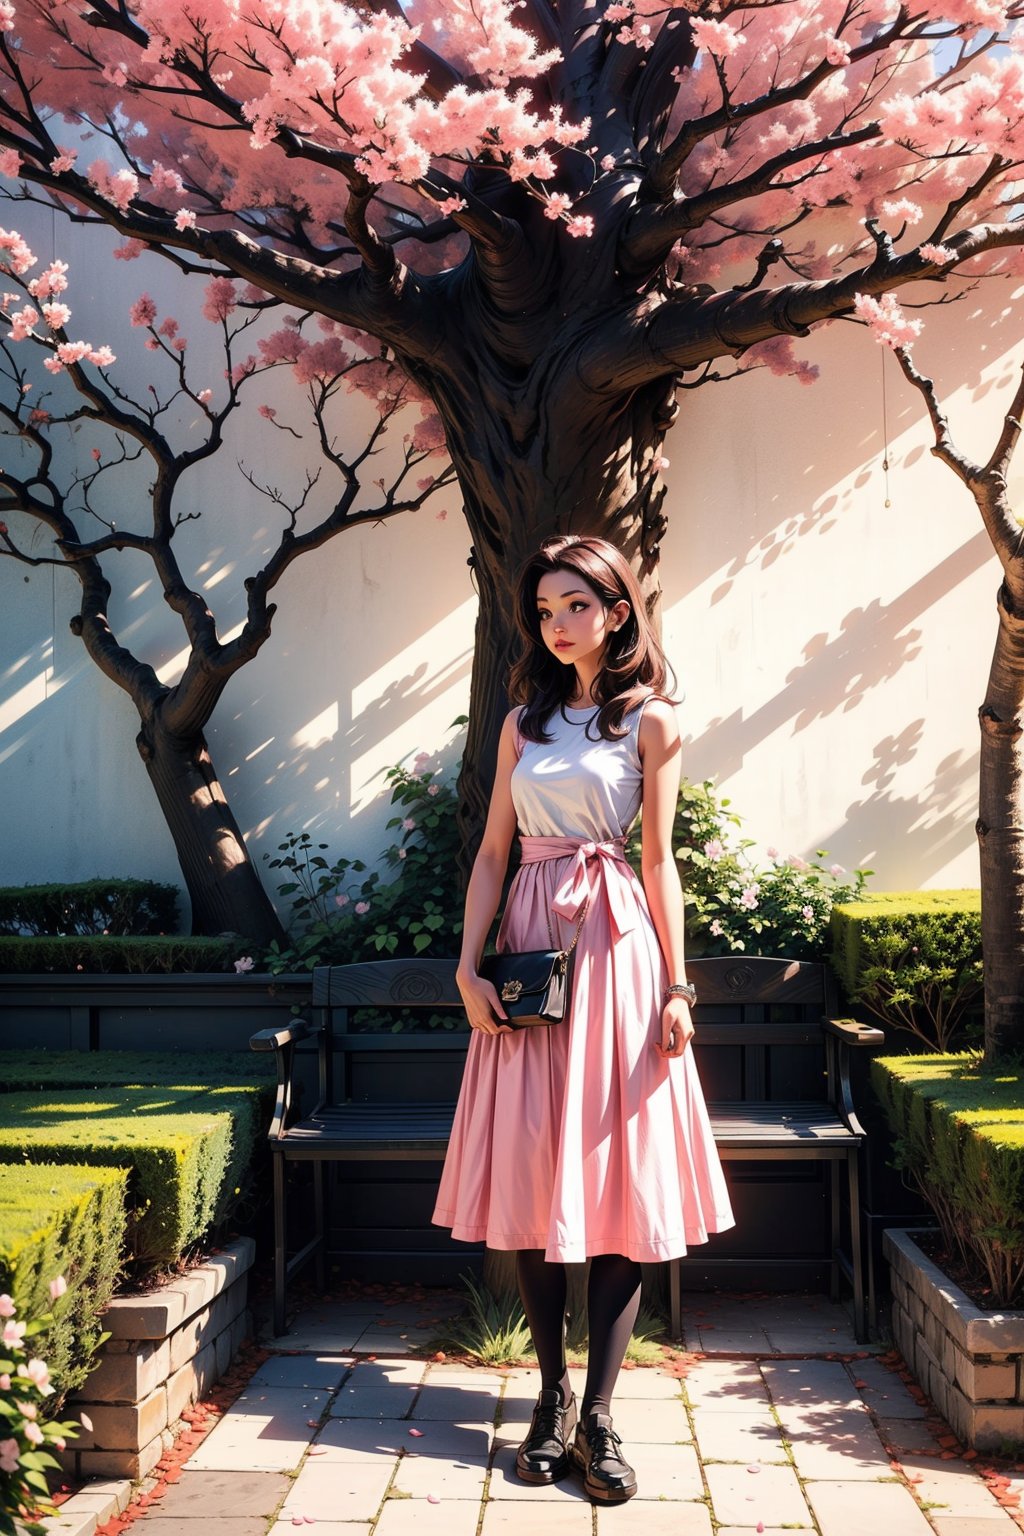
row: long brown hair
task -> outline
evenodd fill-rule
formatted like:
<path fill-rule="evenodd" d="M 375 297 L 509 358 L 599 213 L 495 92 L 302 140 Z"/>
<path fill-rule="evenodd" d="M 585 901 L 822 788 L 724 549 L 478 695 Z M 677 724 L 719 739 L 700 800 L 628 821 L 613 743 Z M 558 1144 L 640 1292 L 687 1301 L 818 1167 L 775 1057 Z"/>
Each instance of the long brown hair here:
<path fill-rule="evenodd" d="M 607 610 L 625 600 L 630 613 L 620 628 L 607 636 L 603 663 L 592 690 L 599 707 L 595 727 L 602 738 L 612 740 L 624 734 L 623 718 L 651 693 L 670 699 L 665 685 L 672 672 L 648 618 L 638 582 L 619 548 L 602 538 L 568 535 L 547 539 L 523 565 L 516 580 L 515 617 L 523 651 L 509 673 L 509 697 L 513 703 L 526 705 L 520 717 L 519 731 L 528 741 L 543 742 L 551 739 L 545 728 L 553 712 L 567 704 L 576 684 L 576 672 L 556 659 L 541 639 L 536 590 L 542 577 L 563 569 L 585 579 Z"/>

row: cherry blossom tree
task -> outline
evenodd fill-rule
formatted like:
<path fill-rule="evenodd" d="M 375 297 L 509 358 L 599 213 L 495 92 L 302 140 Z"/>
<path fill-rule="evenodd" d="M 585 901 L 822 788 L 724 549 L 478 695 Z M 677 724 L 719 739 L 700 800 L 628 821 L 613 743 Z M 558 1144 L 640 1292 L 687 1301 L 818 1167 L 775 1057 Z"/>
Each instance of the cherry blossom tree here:
<path fill-rule="evenodd" d="M 1024 517 L 1011 506 L 1007 479 L 1024 417 L 1024 377 L 1018 386 L 1003 419 L 1001 432 L 986 463 L 978 463 L 956 447 L 933 380 L 920 372 L 906 345 L 894 349 L 905 376 L 923 398 L 935 435 L 934 455 L 959 477 L 973 497 L 1004 574 L 997 593 L 996 640 L 984 699 L 979 709 L 980 749 L 978 834 L 981 872 L 985 1005 L 985 1059 L 992 1063 L 1020 1049 L 1024 996 L 1024 688 Z"/>
<path fill-rule="evenodd" d="M 520 558 L 556 529 L 603 533 L 630 553 L 656 610 L 658 553 L 666 528 L 663 447 L 683 390 L 759 366 L 811 382 L 816 368 L 794 342 L 836 318 L 860 319 L 895 342 L 913 334 L 898 293 L 915 305 L 958 290 L 965 282 L 1019 271 L 1024 228 L 1012 211 L 1024 132 L 1024 65 L 1017 26 L 1024 0 L 365 0 L 262 0 L 169 6 L 149 0 L 0 0 L 0 165 L 12 195 L 52 203 L 75 221 L 104 223 L 123 235 L 122 257 L 150 248 L 185 270 L 241 279 L 269 295 L 371 336 L 436 407 L 461 490 L 480 599 L 464 789 L 466 827 L 479 827 L 491 772 L 511 643 L 509 587 Z"/>
<path fill-rule="evenodd" d="M 10 327 L 0 339 L 0 437 L 5 439 L 0 481 L 0 553 L 28 566 L 65 566 L 79 582 L 80 602 L 71 624 L 97 667 L 129 696 L 140 718 L 137 745 L 174 843 L 192 906 L 193 932 L 234 932 L 257 944 L 283 935 L 250 857 L 209 752 L 205 732 L 224 688 L 268 641 L 276 605 L 269 598 L 288 567 L 347 529 L 420 507 L 453 476 L 450 465 L 434 475 L 422 471 L 442 444 L 433 413 L 394 364 L 364 351 L 364 336 L 326 319 L 311 339 L 306 316 L 252 330 L 278 302 L 220 275 L 205 284 L 203 314 L 219 335 L 222 368 L 210 384 L 210 347 L 194 362 L 182 323 L 143 292 L 125 319 L 143 335 L 151 367 L 131 369 L 111 349 L 74 338 L 69 265 L 58 259 L 36 274 L 37 261 L 23 240 L 5 237 L 10 284 L 0 308 Z M 199 471 L 227 445 L 230 424 L 262 377 L 283 367 L 302 388 L 289 395 L 288 421 L 267 403 L 257 407 L 267 427 L 294 439 L 306 425 L 321 462 L 291 494 L 241 466 L 255 495 L 269 499 L 278 525 L 268 557 L 244 582 L 244 620 L 232 636 L 224 638 L 205 595 L 192 589 L 177 547 L 183 526 L 210 513 Z M 179 678 L 169 682 L 117 636 L 109 612 L 116 552 L 142 554 L 151 564 L 158 588 L 184 628 L 184 664 Z M 356 452 L 339 448 L 340 403 L 356 387 L 373 397 L 377 411 L 369 434 Z M 387 432 L 407 406 L 406 419 L 416 416 L 387 475 L 366 476 Z"/>

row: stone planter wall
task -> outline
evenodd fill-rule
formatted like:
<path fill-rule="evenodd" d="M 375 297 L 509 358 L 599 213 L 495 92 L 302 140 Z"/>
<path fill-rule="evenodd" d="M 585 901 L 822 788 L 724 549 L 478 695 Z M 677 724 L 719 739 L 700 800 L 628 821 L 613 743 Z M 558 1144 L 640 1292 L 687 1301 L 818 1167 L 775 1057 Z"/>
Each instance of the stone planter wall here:
<path fill-rule="evenodd" d="M 892 1322 L 894 1341 L 919 1383 L 959 1438 L 967 1445 L 980 1450 L 998 1450 L 1005 1441 L 1024 1444 L 1024 1311 L 986 1312 L 978 1308 L 913 1241 L 913 1231 L 887 1229 L 882 1242 L 890 1265 L 893 1297 Z"/>
<path fill-rule="evenodd" d="M 99 1362 L 79 1393 L 68 1402 L 68 1418 L 84 1412 L 92 1423 L 91 1432 L 83 1429 L 61 1458 L 66 1470 L 80 1477 L 141 1477 L 147 1474 L 173 1442 L 173 1428 L 185 1409 L 205 1393 L 227 1368 L 242 1341 L 252 1330 L 247 1306 L 248 1272 L 254 1257 L 253 1239 L 241 1238 L 194 1269 L 149 1292 L 115 1298 L 103 1315 L 103 1326 L 111 1335 L 99 1353 Z"/>

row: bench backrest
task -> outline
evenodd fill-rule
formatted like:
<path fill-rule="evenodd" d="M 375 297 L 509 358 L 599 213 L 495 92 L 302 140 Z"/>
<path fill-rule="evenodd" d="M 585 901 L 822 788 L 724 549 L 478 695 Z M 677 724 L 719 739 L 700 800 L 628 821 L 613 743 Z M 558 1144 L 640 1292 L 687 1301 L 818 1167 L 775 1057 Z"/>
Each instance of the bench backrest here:
<path fill-rule="evenodd" d="M 688 961 L 687 974 L 697 989 L 699 1001 L 694 1011 L 696 1059 L 708 1100 L 812 1100 L 826 1097 L 820 1018 L 834 1011 L 831 975 L 822 964 L 737 955 Z M 429 1012 L 462 1012 L 453 960 L 402 959 L 317 968 L 313 974 L 313 1003 L 324 1026 L 320 1041 L 320 1101 L 447 1100 L 457 1093 L 469 1031 L 391 1032 L 352 1031 L 351 1011 L 368 1007 Z"/>

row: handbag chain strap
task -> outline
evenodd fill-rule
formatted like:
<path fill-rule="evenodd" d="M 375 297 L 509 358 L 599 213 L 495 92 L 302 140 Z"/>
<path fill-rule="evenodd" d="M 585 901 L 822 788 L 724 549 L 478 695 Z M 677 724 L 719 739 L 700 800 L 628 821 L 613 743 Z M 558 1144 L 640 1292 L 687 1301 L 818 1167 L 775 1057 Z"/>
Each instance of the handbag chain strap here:
<path fill-rule="evenodd" d="M 588 896 L 584 901 L 576 927 L 571 941 L 566 949 L 559 951 L 566 962 L 572 954 L 579 940 L 583 925 L 589 909 L 590 900 Z M 552 914 L 549 906 L 547 913 L 549 936 L 552 950 L 559 949 L 552 922 Z"/>

